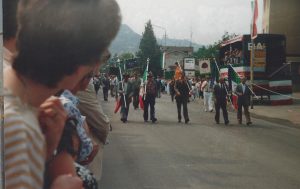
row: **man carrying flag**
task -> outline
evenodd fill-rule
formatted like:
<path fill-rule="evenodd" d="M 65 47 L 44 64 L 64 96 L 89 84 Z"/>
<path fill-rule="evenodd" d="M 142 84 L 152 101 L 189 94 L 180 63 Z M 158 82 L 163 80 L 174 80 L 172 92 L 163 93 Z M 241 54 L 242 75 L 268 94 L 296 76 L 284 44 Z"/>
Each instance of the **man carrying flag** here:
<path fill-rule="evenodd" d="M 216 114 L 215 115 L 215 120 L 218 125 L 220 121 L 220 109 L 222 109 L 223 116 L 225 125 L 228 125 L 229 123 L 227 108 L 227 103 L 228 91 L 229 91 L 227 86 L 223 77 L 222 77 L 218 80 L 216 80 L 216 84 L 214 85 L 213 92 L 214 99 L 215 105 Z"/>
<path fill-rule="evenodd" d="M 144 112 L 143 117 L 145 122 L 148 122 L 148 111 L 150 105 L 150 119 L 154 124 L 157 120 L 157 118 L 155 116 L 155 100 L 157 92 L 157 89 L 156 82 L 153 77 L 153 75 L 150 71 L 146 78 L 147 80 L 143 82 L 144 86 L 142 87 L 143 91 L 144 99 L 143 105 L 144 103 Z"/>
<path fill-rule="evenodd" d="M 129 107 L 133 93 L 133 90 L 131 82 L 129 82 L 129 74 L 126 74 L 125 72 L 123 81 L 120 82 L 123 82 L 119 84 L 119 91 L 120 97 L 121 109 L 120 113 L 121 115 L 121 119 L 120 119 L 123 123 L 127 122 L 127 119 L 129 111 Z"/>
<path fill-rule="evenodd" d="M 228 87 L 230 91 L 235 91 L 236 86 L 241 82 L 240 79 L 239 75 L 237 74 L 231 65 L 229 65 L 228 68 L 228 81 L 229 87 Z M 232 101 L 234 108 L 234 109 L 238 109 L 237 100 L 237 95 L 233 93 L 232 96 Z"/>

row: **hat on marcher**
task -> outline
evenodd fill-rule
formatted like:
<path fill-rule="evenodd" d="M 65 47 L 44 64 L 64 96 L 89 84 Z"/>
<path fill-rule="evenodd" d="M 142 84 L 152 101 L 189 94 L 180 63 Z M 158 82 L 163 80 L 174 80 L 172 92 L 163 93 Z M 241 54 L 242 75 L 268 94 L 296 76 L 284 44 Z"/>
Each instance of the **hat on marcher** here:
<path fill-rule="evenodd" d="M 153 77 L 153 75 L 151 71 L 149 72 L 148 73 L 148 77 Z"/>

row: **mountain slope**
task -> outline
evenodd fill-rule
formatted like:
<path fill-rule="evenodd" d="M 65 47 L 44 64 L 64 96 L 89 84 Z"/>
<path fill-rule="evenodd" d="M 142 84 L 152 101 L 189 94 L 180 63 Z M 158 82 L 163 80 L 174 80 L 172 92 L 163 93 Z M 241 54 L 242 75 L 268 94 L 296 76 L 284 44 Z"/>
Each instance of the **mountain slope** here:
<path fill-rule="evenodd" d="M 138 51 L 139 43 L 140 43 L 141 35 L 140 35 L 132 30 L 128 25 L 124 24 L 122 24 L 119 32 L 115 39 L 112 43 L 110 47 L 110 50 L 112 54 L 116 54 L 114 53 L 120 54 L 128 52 L 134 53 Z M 190 41 L 185 39 L 171 39 L 167 38 L 166 41 L 167 46 L 190 46 L 190 45 Z M 194 48 L 194 51 L 197 51 L 202 45 L 194 43 L 191 44 Z M 164 45 L 164 39 L 162 39 L 158 38 L 157 41 L 159 45 Z"/>

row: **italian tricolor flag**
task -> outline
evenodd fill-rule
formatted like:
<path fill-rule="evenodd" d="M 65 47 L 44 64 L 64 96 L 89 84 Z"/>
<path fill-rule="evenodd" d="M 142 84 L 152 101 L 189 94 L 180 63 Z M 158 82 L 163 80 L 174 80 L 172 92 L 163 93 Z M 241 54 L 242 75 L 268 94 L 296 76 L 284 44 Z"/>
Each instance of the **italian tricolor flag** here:
<path fill-rule="evenodd" d="M 228 76 L 229 90 L 230 88 L 232 92 L 234 92 L 236 88 L 236 86 L 240 83 L 241 83 L 240 77 L 237 73 L 230 64 L 228 67 Z M 237 103 L 237 95 L 233 93 L 232 97 L 232 102 L 235 109 L 237 109 L 238 108 Z"/>

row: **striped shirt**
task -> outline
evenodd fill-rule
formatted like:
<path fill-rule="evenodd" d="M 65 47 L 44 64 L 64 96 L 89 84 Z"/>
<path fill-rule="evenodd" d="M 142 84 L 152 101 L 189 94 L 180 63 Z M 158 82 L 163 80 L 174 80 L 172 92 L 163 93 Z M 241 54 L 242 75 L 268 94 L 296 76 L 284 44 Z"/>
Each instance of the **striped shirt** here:
<path fill-rule="evenodd" d="M 43 182 L 44 166 L 46 154 L 45 140 L 38 123 L 36 109 L 22 103 L 20 99 L 6 90 L 4 92 L 4 141 L 5 149 L 4 153 L 5 179 L 6 189 L 16 189 L 14 188 L 23 189 L 41 189 L 43 186 Z"/>

